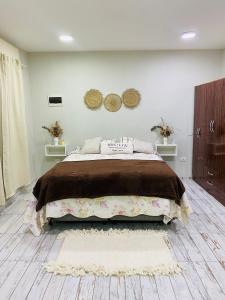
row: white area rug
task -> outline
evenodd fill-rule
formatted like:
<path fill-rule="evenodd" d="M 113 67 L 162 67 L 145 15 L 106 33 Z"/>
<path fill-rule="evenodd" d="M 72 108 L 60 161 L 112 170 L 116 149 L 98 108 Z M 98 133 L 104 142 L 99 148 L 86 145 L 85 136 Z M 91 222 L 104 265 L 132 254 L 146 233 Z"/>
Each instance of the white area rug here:
<path fill-rule="evenodd" d="M 167 245 L 168 238 L 166 232 L 155 230 L 115 230 L 111 229 L 106 231 L 93 229 L 89 230 L 72 230 L 61 233 L 57 238 L 65 238 L 56 261 L 49 262 L 45 267 L 48 272 L 52 272 L 56 274 L 66 275 L 83 276 L 87 274 L 92 274 L 102 276 L 114 275 L 118 276 L 129 275 L 171 275 L 179 273 L 181 269 L 177 262 L 173 258 Z"/>

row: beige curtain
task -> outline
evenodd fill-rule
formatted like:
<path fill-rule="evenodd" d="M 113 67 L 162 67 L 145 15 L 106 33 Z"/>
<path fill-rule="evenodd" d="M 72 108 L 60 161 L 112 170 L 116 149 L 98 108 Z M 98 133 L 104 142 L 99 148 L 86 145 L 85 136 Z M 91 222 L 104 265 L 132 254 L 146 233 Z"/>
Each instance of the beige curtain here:
<path fill-rule="evenodd" d="M 4 205 L 5 203 L 5 196 L 4 189 L 3 180 L 2 171 L 1 162 L 1 158 L 0 160 L 0 206 Z"/>
<path fill-rule="evenodd" d="M 24 96 L 22 74 L 22 66 L 18 59 L 6 55 L 0 52 L 0 97 L 1 111 L 2 133 L 2 170 L 5 194 L 6 198 L 11 197 L 19 187 L 26 185 L 30 183 L 30 175 L 28 153 L 27 134 L 25 118 Z M 2 184 L 0 176 L 0 189 Z"/>
<path fill-rule="evenodd" d="M 3 182 L 2 165 L 2 149 L 3 151 L 2 146 L 2 118 L 1 107 L 2 109 L 1 104 L 1 99 L 0 102 L 0 206 L 4 205 L 5 203 L 5 195 Z"/>

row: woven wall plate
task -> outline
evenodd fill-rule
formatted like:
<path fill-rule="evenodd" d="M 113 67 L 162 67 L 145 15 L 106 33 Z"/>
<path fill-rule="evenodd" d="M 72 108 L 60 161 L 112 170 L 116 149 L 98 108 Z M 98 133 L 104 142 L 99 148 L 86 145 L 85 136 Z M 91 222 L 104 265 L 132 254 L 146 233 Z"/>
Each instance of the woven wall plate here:
<path fill-rule="evenodd" d="M 104 104 L 104 105 L 107 110 L 111 112 L 115 112 L 119 110 L 120 109 L 122 104 L 122 100 L 120 96 L 116 94 L 109 94 L 105 97 Z"/>
<path fill-rule="evenodd" d="M 135 89 L 128 89 L 123 93 L 122 98 L 123 102 L 126 107 L 133 108 L 137 106 L 139 104 L 141 97 L 140 93 Z"/>
<path fill-rule="evenodd" d="M 99 90 L 91 89 L 88 91 L 87 91 L 84 97 L 84 101 L 88 108 L 92 109 L 96 109 L 100 107 L 102 105 L 103 97 L 100 91 Z"/>

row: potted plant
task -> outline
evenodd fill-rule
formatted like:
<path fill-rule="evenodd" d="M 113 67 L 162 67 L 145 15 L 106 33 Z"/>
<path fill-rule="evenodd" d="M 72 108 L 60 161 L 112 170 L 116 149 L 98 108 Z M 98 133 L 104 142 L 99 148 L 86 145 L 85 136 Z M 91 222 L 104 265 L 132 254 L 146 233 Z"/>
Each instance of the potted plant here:
<path fill-rule="evenodd" d="M 47 130 L 53 138 L 54 145 L 58 145 L 59 143 L 59 139 L 62 135 L 63 133 L 63 129 L 60 125 L 58 121 L 57 121 L 49 127 L 43 126 L 42 127 L 42 128 Z"/>
<path fill-rule="evenodd" d="M 159 130 L 160 135 L 163 137 L 163 144 L 167 145 L 168 143 L 168 138 L 173 132 L 173 128 L 169 126 L 169 125 L 164 122 L 163 118 L 161 118 L 161 123 L 158 125 L 152 127 L 151 130 L 152 131 Z"/>

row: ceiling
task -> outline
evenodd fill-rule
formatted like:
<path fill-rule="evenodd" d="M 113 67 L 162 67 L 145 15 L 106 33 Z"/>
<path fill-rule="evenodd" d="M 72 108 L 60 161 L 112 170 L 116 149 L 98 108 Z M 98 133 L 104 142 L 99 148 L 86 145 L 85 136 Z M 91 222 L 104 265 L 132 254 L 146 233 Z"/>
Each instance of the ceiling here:
<path fill-rule="evenodd" d="M 101 0 L 0 0 L 0 36 L 19 47 L 29 52 L 38 51 L 79 51 L 102 50 L 148 50 L 171 49 L 225 49 L 225 0 Z M 181 32 L 192 30 L 197 31 L 197 36 L 194 40 L 184 41 L 180 38 Z M 64 44 L 57 39 L 60 34 L 70 34 L 75 38 L 72 43 Z"/>

